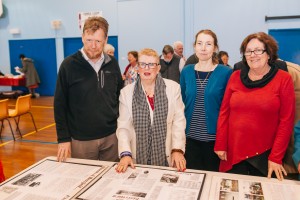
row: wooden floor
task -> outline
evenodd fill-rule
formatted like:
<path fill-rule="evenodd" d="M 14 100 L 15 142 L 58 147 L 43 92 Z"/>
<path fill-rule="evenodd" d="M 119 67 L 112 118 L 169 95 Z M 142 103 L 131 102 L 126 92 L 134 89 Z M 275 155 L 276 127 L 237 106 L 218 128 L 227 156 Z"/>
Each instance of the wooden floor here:
<path fill-rule="evenodd" d="M 5 120 L 4 125 L 4 129 L 2 130 L 0 142 L 0 158 L 2 162 L 6 179 L 18 173 L 29 166 L 42 159 L 49 156 L 56 156 L 57 148 L 57 142 L 53 108 L 53 97 L 39 97 L 41 98 L 32 99 L 32 106 L 31 111 L 34 117 L 38 132 L 35 132 L 34 126 L 32 122 L 29 114 L 21 116 L 20 123 L 20 129 L 22 133 L 23 137 L 21 139 L 19 134 L 16 134 L 16 127 L 13 119 L 10 119 L 13 129 L 15 133 L 16 141 L 14 141 L 8 124 Z M 15 100 L 11 99 L 9 103 L 10 108 L 13 108 L 15 104 Z"/>

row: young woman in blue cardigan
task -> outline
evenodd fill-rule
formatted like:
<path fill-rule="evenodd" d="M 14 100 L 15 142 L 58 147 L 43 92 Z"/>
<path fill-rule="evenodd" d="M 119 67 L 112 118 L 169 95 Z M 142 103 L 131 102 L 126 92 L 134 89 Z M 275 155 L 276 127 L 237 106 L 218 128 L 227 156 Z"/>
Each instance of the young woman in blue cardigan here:
<path fill-rule="evenodd" d="M 181 89 L 183 101 L 185 105 L 185 115 L 187 122 L 186 133 L 187 139 L 185 156 L 187 164 L 187 168 L 194 169 L 214 171 L 218 171 L 219 165 L 219 158 L 214 152 L 214 147 L 216 135 L 216 129 L 219 112 L 221 104 L 227 83 L 232 71 L 230 68 L 223 65 L 219 65 L 217 55 L 218 47 L 218 43 L 216 35 L 212 30 L 201 30 L 196 35 L 194 45 L 196 55 L 199 59 L 198 63 L 188 65 L 182 70 L 180 80 Z"/>

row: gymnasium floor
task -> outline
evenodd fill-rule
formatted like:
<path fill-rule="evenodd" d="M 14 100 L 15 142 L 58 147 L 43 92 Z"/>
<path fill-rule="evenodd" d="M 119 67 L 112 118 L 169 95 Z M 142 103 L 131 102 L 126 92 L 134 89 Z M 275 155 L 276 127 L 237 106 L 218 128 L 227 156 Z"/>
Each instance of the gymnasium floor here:
<path fill-rule="evenodd" d="M 21 116 L 20 123 L 20 129 L 22 133 L 23 137 L 21 139 L 19 134 L 16 132 L 16 128 L 14 120 L 10 119 L 11 124 L 17 141 L 14 141 L 7 121 L 4 121 L 4 129 L 2 130 L 0 142 L 0 158 L 2 162 L 4 169 L 4 173 L 7 179 L 18 173 L 29 166 L 46 157 L 51 156 L 56 156 L 57 148 L 57 142 L 53 108 L 53 97 L 39 97 L 41 98 L 32 99 L 32 104 L 31 111 L 34 117 L 38 132 L 35 132 L 34 126 L 31 119 L 30 115 L 28 114 Z M 14 108 L 16 99 L 10 99 L 9 104 L 9 108 Z"/>

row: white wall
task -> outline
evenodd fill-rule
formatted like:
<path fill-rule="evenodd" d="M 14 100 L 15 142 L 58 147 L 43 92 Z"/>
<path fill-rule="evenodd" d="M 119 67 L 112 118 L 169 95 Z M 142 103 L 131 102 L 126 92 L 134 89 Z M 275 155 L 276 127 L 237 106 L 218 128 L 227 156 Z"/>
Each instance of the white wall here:
<path fill-rule="evenodd" d="M 185 44 L 185 53 L 187 57 L 193 53 L 193 43 L 195 33 L 202 29 L 212 29 L 217 35 L 219 40 L 220 50 L 225 50 L 229 52 L 231 65 L 240 60 L 239 48 L 242 41 L 248 34 L 259 31 L 267 32 L 270 28 L 274 29 L 279 28 L 300 28 L 300 19 L 288 20 L 280 20 L 265 22 L 265 16 L 300 15 L 300 0 L 253 0 L 249 1 L 231 0 L 222 1 L 218 0 L 202 1 L 204 0 L 84 0 L 74 0 L 70 1 L 62 0 L 3 0 L 4 8 L 6 13 L 4 17 L 0 18 L 0 67 L 3 72 L 8 73 L 10 69 L 8 40 L 13 39 L 56 38 L 57 48 L 57 63 L 60 64 L 63 58 L 63 47 L 62 38 L 67 37 L 79 37 L 80 33 L 78 27 L 77 13 L 83 11 L 103 11 L 103 14 L 107 19 L 110 25 L 109 35 L 117 35 L 119 39 L 119 60 L 122 71 L 127 63 L 127 52 L 131 50 L 139 50 L 145 47 L 150 47 L 156 49 L 160 54 L 164 44 L 171 44 L 176 40 L 182 40 Z M 51 28 L 50 21 L 58 19 L 62 21 L 62 28 L 56 31 Z M 15 36 L 11 35 L 8 30 L 12 28 L 20 28 L 22 34 Z"/>
<path fill-rule="evenodd" d="M 285 1 L 277 0 L 273 2 L 272 0 L 268 0 L 269 2 L 268 7 L 267 16 L 273 16 L 300 15 L 300 1 L 298 0 L 291 0 Z M 269 29 L 283 29 L 296 28 L 300 28 L 300 19 L 290 19 L 288 20 L 274 20 L 266 22 L 268 30 Z"/>
<path fill-rule="evenodd" d="M 223 50 L 228 52 L 230 57 L 229 62 L 231 66 L 236 62 L 240 60 L 241 57 L 239 52 L 239 48 L 241 43 L 246 36 L 251 33 L 259 31 L 266 31 L 266 28 L 264 18 L 267 5 L 264 1 L 258 0 L 244 1 L 236 0 L 224 1 L 212 0 L 210 1 L 195 1 L 195 12 L 194 16 L 195 20 L 195 31 L 203 29 L 209 29 L 213 30 L 216 34 L 218 38 L 219 46 L 219 50 Z"/>
<path fill-rule="evenodd" d="M 164 45 L 168 44 L 172 45 L 174 41 L 182 40 L 184 35 L 184 21 L 183 8 L 184 0 L 138 0 L 136 1 L 118 1 L 118 14 L 119 48 L 119 62 L 122 69 L 123 69 L 128 65 L 127 56 L 127 52 L 131 50 L 136 50 L 138 51 L 146 47 L 155 49 L 160 55 Z"/>
<path fill-rule="evenodd" d="M 220 50 L 224 50 L 228 52 L 230 57 L 229 63 L 232 65 L 240 60 L 241 56 L 239 52 L 240 45 L 246 36 L 252 33 L 261 31 L 268 32 L 268 29 L 281 28 L 300 28 L 300 19 L 292 20 L 278 20 L 265 22 L 265 16 L 277 16 L 300 15 L 300 0 L 270 0 L 266 1 L 256 0 L 247 1 L 233 0 L 222 1 L 216 0 L 205 1 L 201 0 L 199 1 L 195 0 L 194 4 L 194 26 L 195 34 L 198 30 L 205 29 L 211 29 L 217 34 Z"/>

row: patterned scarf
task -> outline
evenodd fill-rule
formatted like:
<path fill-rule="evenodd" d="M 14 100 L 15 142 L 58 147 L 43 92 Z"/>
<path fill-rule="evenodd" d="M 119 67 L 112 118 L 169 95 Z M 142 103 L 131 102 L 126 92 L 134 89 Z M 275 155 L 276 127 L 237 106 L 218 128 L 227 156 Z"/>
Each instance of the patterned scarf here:
<path fill-rule="evenodd" d="M 139 75 L 135 86 L 133 96 L 132 106 L 133 116 L 133 124 L 135 129 L 137 141 L 137 156 L 136 160 L 138 164 L 148 164 L 160 166 L 167 166 L 167 160 L 165 152 L 165 146 L 167 127 L 168 101 L 166 94 L 166 86 L 164 82 L 162 77 L 158 73 L 155 84 L 155 89 L 153 117 L 153 124 L 151 125 L 150 113 L 146 95 L 143 91 L 141 81 Z"/>

